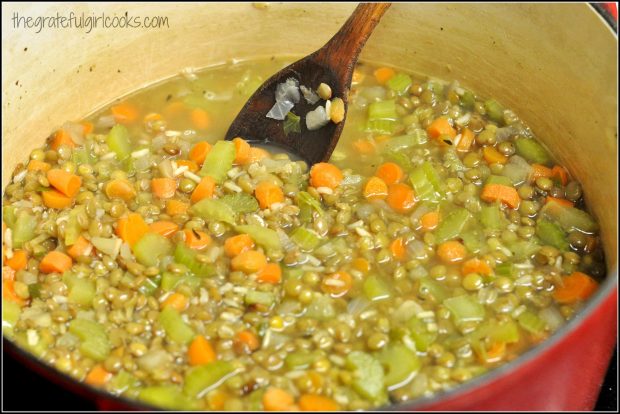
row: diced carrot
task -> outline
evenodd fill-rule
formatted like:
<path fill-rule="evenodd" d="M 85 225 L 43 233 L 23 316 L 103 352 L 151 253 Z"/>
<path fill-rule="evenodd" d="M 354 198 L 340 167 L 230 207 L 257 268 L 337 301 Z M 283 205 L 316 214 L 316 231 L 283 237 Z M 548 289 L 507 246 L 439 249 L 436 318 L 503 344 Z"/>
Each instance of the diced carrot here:
<path fill-rule="evenodd" d="M 15 291 L 14 286 L 15 280 L 9 280 L 3 279 L 2 285 L 2 296 L 4 300 L 6 300 L 17 303 L 18 305 L 23 306 L 27 303 L 25 300 L 17 295 Z M 4 274 L 4 269 L 3 272 Z"/>
<path fill-rule="evenodd" d="M 369 272 L 370 270 L 370 263 L 365 258 L 359 257 L 355 259 L 354 259 L 351 264 L 354 269 L 359 271 L 365 274 Z"/>
<path fill-rule="evenodd" d="M 194 126 L 199 130 L 206 130 L 209 126 L 211 122 L 209 114 L 204 109 L 200 108 L 194 108 L 191 112 L 191 119 Z"/>
<path fill-rule="evenodd" d="M 247 250 L 234 257 L 231 262 L 232 269 L 236 271 L 241 271 L 247 274 L 254 273 L 259 271 L 263 269 L 267 264 L 267 260 L 264 254 L 258 251 L 254 250 Z"/>
<path fill-rule="evenodd" d="M 395 74 L 395 73 L 394 69 L 387 67 L 382 67 L 377 69 L 372 73 L 379 84 L 383 85 L 392 78 Z"/>
<path fill-rule="evenodd" d="M 216 354 L 210 342 L 202 335 L 197 335 L 193 340 L 188 348 L 188 361 L 190 365 L 194 366 L 199 365 L 203 365 L 212 362 L 216 360 Z"/>
<path fill-rule="evenodd" d="M 480 197 L 483 201 L 492 202 L 499 201 L 514 209 L 518 208 L 521 200 L 516 189 L 515 188 L 499 184 L 486 184 L 483 188 Z"/>
<path fill-rule="evenodd" d="M 183 102 L 179 101 L 175 101 L 166 105 L 166 106 L 163 111 L 163 115 L 168 119 L 174 118 L 179 116 L 183 112 L 188 109 L 187 108 L 186 106 Z"/>
<path fill-rule="evenodd" d="M 162 309 L 169 306 L 175 309 L 180 312 L 184 311 L 189 305 L 189 299 L 184 295 L 180 293 L 174 292 L 167 297 L 162 304 Z"/>
<path fill-rule="evenodd" d="M 235 158 L 234 163 L 239 165 L 243 165 L 247 163 L 250 156 L 250 150 L 251 148 L 249 143 L 240 137 L 237 137 L 232 140 L 235 146 Z"/>
<path fill-rule="evenodd" d="M 41 171 L 46 172 L 50 170 L 51 166 L 49 163 L 37 160 L 30 160 L 28 167 L 27 166 L 28 171 Z"/>
<path fill-rule="evenodd" d="M 282 275 L 282 271 L 280 265 L 276 263 L 268 263 L 258 274 L 257 279 L 259 282 L 266 283 L 276 284 L 280 283 Z"/>
<path fill-rule="evenodd" d="M 252 331 L 244 330 L 237 333 L 235 337 L 234 341 L 247 351 L 252 352 L 258 349 L 260 345 L 259 339 L 257 337 Z"/>
<path fill-rule="evenodd" d="M 483 156 L 485 160 L 488 164 L 496 164 L 494 163 L 504 164 L 508 161 L 508 157 L 499 152 L 496 148 L 489 146 L 485 146 L 483 149 Z"/>
<path fill-rule="evenodd" d="M 206 198 L 212 198 L 215 192 L 216 183 L 214 179 L 210 176 L 206 176 L 201 179 L 200 183 L 196 186 L 191 195 L 190 202 L 195 203 Z"/>
<path fill-rule="evenodd" d="M 555 202 L 561 205 L 568 207 L 573 207 L 574 205 L 575 204 L 571 201 L 566 199 L 558 198 L 550 196 L 547 196 L 546 199 L 546 203 L 553 202 Z"/>
<path fill-rule="evenodd" d="M 353 280 L 352 276 L 348 273 L 344 271 L 340 271 L 329 275 L 323 278 L 321 286 L 322 291 L 331 295 L 335 297 L 339 297 L 346 294 L 351 288 L 353 284 Z"/>
<path fill-rule="evenodd" d="M 80 235 L 75 242 L 66 252 L 74 259 L 76 259 L 80 256 L 87 255 L 91 252 L 93 247 L 91 243 L 87 239 Z"/>
<path fill-rule="evenodd" d="M 457 144 L 456 149 L 461 152 L 466 152 L 470 150 L 475 138 L 474 133 L 468 128 L 464 128 L 461 132 L 461 137 Z"/>
<path fill-rule="evenodd" d="M 161 235 L 165 237 L 171 237 L 174 233 L 178 231 L 179 227 L 176 223 L 169 221 L 164 220 L 160 220 L 152 223 L 149 227 L 150 231 Z"/>
<path fill-rule="evenodd" d="M 42 196 L 44 205 L 49 208 L 62 209 L 70 207 L 73 203 L 73 198 L 66 196 L 58 191 L 54 190 L 48 190 L 42 192 Z"/>
<path fill-rule="evenodd" d="M 456 130 L 452 127 L 447 118 L 441 117 L 434 120 L 427 128 L 427 132 L 431 138 L 438 138 L 442 136 L 442 135 L 446 135 L 453 139 L 457 136 Z"/>
<path fill-rule="evenodd" d="M 211 244 L 212 240 L 210 236 L 204 232 L 193 229 L 184 229 L 185 239 L 185 244 L 192 249 L 201 250 L 205 248 Z"/>
<path fill-rule="evenodd" d="M 315 412 L 326 411 L 340 411 L 340 406 L 337 402 L 330 398 L 323 396 L 315 394 L 302 394 L 299 399 L 299 408 L 303 411 L 311 411 Z"/>
<path fill-rule="evenodd" d="M 323 162 L 313 165 L 310 172 L 310 183 L 314 188 L 323 187 L 334 189 L 339 186 L 343 178 L 341 170 L 333 164 Z"/>
<path fill-rule="evenodd" d="M 266 181 L 262 181 L 256 186 L 255 191 L 255 196 L 259 203 L 261 209 L 265 209 L 270 207 L 276 203 L 282 203 L 284 200 L 284 195 L 282 189 L 278 186 L 270 182 Z"/>
<path fill-rule="evenodd" d="M 83 127 L 83 132 L 84 136 L 86 136 L 94 131 L 94 125 L 92 122 L 86 121 L 84 121 L 80 123 Z"/>
<path fill-rule="evenodd" d="M 388 195 L 386 200 L 388 205 L 394 210 L 399 213 L 406 213 L 410 211 L 413 207 L 415 203 L 415 195 L 413 189 L 407 185 L 402 183 L 396 183 L 398 184 L 393 184 L 388 187 Z"/>
<path fill-rule="evenodd" d="M 445 263 L 450 263 L 462 261 L 466 257 L 467 251 L 464 245 L 458 241 L 452 240 L 441 243 L 437 248 L 437 254 L 440 259 Z"/>
<path fill-rule="evenodd" d="M 3 266 L 2 269 L 2 279 L 5 280 L 15 280 L 15 270 L 8 266 Z"/>
<path fill-rule="evenodd" d="M 194 172 L 198 171 L 198 166 L 194 161 L 188 160 L 177 160 L 175 161 L 178 167 L 184 166 L 188 167 L 188 171 L 193 172 Z"/>
<path fill-rule="evenodd" d="M 14 270 L 17 271 L 24 269 L 27 267 L 28 256 L 25 250 L 14 250 L 12 258 L 6 260 L 5 263 Z"/>
<path fill-rule="evenodd" d="M 484 261 L 475 257 L 464 262 L 461 268 L 461 275 L 465 276 L 472 273 L 476 273 L 487 276 L 491 275 L 492 271 L 491 267 Z"/>
<path fill-rule="evenodd" d="M 122 199 L 125 201 L 129 201 L 133 199 L 137 194 L 135 189 L 133 185 L 126 179 L 113 179 L 108 182 L 105 187 L 105 192 L 109 199 L 118 198 Z"/>
<path fill-rule="evenodd" d="M 557 179 L 561 182 L 563 186 L 567 185 L 568 181 L 568 173 L 564 167 L 557 165 L 555 165 L 552 169 L 552 177 Z"/>
<path fill-rule="evenodd" d="M 430 212 L 426 213 L 420 217 L 420 223 L 422 230 L 426 232 L 434 230 L 438 226 L 440 218 L 439 212 L 435 211 Z"/>
<path fill-rule="evenodd" d="M 193 146 L 189 154 L 189 158 L 193 161 L 198 165 L 202 165 L 207 155 L 210 151 L 212 147 L 208 142 L 204 141 L 200 141 Z"/>
<path fill-rule="evenodd" d="M 62 144 L 72 148 L 76 147 L 74 142 L 67 131 L 63 129 L 58 129 L 55 133 L 50 144 L 50 146 L 53 150 L 57 151 Z"/>
<path fill-rule="evenodd" d="M 137 108 L 133 105 L 129 103 L 125 102 L 111 107 L 111 111 L 117 123 L 128 124 L 133 122 L 137 119 L 139 114 Z"/>
<path fill-rule="evenodd" d="M 71 257 L 61 252 L 57 251 L 51 251 L 44 256 L 39 265 L 39 271 L 46 273 L 62 273 L 66 271 L 72 267 L 73 262 Z"/>
<path fill-rule="evenodd" d="M 500 361 L 504 357 L 506 350 L 506 343 L 502 341 L 494 341 L 485 351 L 485 355 L 480 355 L 480 359 L 482 363 L 492 363 Z"/>
<path fill-rule="evenodd" d="M 576 302 L 585 300 L 591 296 L 596 290 L 599 284 L 592 277 L 580 272 L 573 272 L 571 275 L 563 277 L 561 286 L 557 286 L 553 294 L 556 301 L 563 304 L 571 304 Z"/>
<path fill-rule="evenodd" d="M 225 241 L 224 246 L 224 251 L 228 257 L 234 257 L 244 252 L 252 249 L 255 245 L 251 237 L 247 234 L 241 234 L 234 236 L 230 237 Z"/>
<path fill-rule="evenodd" d="M 80 177 L 74 174 L 72 174 L 61 169 L 50 169 L 47 173 L 47 178 L 50 184 L 56 189 L 63 194 L 68 197 L 72 197 L 76 195 L 81 185 L 82 181 Z"/>
<path fill-rule="evenodd" d="M 289 411 L 294 404 L 294 398 L 292 394 L 282 389 L 273 387 L 269 387 L 263 395 L 262 399 L 263 405 L 263 409 L 266 411 Z"/>
<path fill-rule="evenodd" d="M 370 201 L 381 200 L 385 199 L 388 194 L 388 187 L 384 181 L 380 178 L 376 177 L 371 177 L 364 186 L 363 190 L 363 194 L 366 199 Z"/>
<path fill-rule="evenodd" d="M 354 141 L 352 145 L 355 150 L 360 154 L 365 155 L 369 155 L 375 153 L 376 149 L 376 148 L 375 144 L 371 141 L 363 139 L 359 139 L 355 141 Z"/>
<path fill-rule="evenodd" d="M 155 178 L 151 180 L 151 190 L 155 196 L 161 199 L 165 199 L 174 197 L 176 191 L 177 185 L 176 179 L 168 178 Z"/>
<path fill-rule="evenodd" d="M 143 235 L 149 231 L 149 227 L 144 221 L 141 215 L 137 213 L 130 213 L 127 217 L 121 218 L 117 221 L 116 233 L 120 238 L 131 246 L 133 246 Z"/>
<path fill-rule="evenodd" d="M 225 391 L 221 389 L 216 389 L 206 394 L 206 398 L 209 409 L 215 411 L 223 411 L 226 402 L 232 397 L 229 392 Z"/>
<path fill-rule="evenodd" d="M 391 242 L 390 246 L 390 250 L 392 254 L 392 255 L 396 260 L 401 261 L 405 258 L 406 254 L 406 250 L 404 242 L 401 236 Z"/>
<path fill-rule="evenodd" d="M 101 364 L 96 364 L 90 371 L 86 377 L 84 381 L 88 384 L 96 386 L 103 386 L 112 378 L 113 374 L 107 371 Z"/>
<path fill-rule="evenodd" d="M 188 209 L 189 208 L 189 204 L 183 202 L 178 200 L 168 200 L 166 204 L 166 213 L 171 216 L 172 216 L 185 213 Z"/>
<path fill-rule="evenodd" d="M 391 162 L 387 162 L 381 165 L 380 165 L 375 174 L 379 178 L 383 180 L 387 185 L 398 183 L 403 179 L 404 173 L 402 169 L 398 164 Z"/>
<path fill-rule="evenodd" d="M 529 181 L 534 181 L 538 178 L 540 178 L 544 177 L 548 178 L 552 177 L 553 174 L 552 169 L 540 164 L 532 164 L 531 167 L 531 171 L 529 177 L 528 176 Z"/>
<path fill-rule="evenodd" d="M 257 162 L 265 158 L 269 158 L 270 154 L 265 150 L 261 148 L 257 147 L 250 147 L 246 164 L 250 164 L 256 162 Z"/>

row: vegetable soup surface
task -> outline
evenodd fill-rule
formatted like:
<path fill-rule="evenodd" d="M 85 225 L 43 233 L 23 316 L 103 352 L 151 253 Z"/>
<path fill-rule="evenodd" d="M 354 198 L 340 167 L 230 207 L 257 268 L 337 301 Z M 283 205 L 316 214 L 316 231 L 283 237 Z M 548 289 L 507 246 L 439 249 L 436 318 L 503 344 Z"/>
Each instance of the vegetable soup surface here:
<path fill-rule="evenodd" d="M 233 118 L 262 81 L 293 60 L 274 58 L 222 65 L 184 74 L 133 94 L 78 122 L 67 122 L 17 167 L 3 195 L 3 334 L 50 365 L 94 387 L 163 408 L 205 410 L 363 410 L 441 393 L 512 360 L 553 334 L 578 312 L 606 275 L 597 222 L 586 211 L 580 184 L 551 156 L 513 111 L 460 85 L 372 64 L 359 64 L 355 70 L 344 132 L 330 161 L 312 166 L 239 139 L 222 141 Z M 305 85 L 321 110 L 312 123 L 314 129 L 329 121 L 330 108 L 343 108 L 322 85 Z M 288 133 L 302 133 L 311 122 L 293 108 L 281 123 Z"/>

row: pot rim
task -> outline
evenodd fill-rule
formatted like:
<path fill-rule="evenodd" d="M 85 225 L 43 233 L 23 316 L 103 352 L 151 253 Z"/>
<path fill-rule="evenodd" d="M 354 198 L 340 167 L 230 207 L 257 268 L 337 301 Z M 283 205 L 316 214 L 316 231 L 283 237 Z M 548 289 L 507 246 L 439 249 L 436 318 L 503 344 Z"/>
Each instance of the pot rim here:
<path fill-rule="evenodd" d="M 604 302 L 617 291 L 618 283 L 618 266 L 616 265 L 607 275 L 599 289 L 578 314 L 542 343 L 530 349 L 513 360 L 499 367 L 493 369 L 475 378 L 448 390 L 440 392 L 428 397 L 420 397 L 410 401 L 394 404 L 387 404 L 374 409 L 378 411 L 409 411 L 417 409 L 423 409 L 444 400 L 454 399 L 464 395 L 478 388 L 482 388 L 500 379 L 507 377 L 510 373 L 535 360 L 543 354 L 558 346 L 567 337 L 572 335 L 582 323 L 585 323 L 600 306 Z M 28 352 L 6 337 L 3 332 L 2 337 L 2 354 L 6 350 L 33 371 L 76 394 L 85 395 L 89 397 L 95 397 L 95 403 L 99 404 L 104 401 L 114 402 L 136 410 L 161 411 L 163 408 L 156 407 L 136 399 L 130 399 L 121 395 L 115 395 L 80 381 L 52 366 Z M 602 5 L 595 3 L 588 3 L 591 12 L 595 13 L 601 20 L 604 25 L 617 38 L 617 22 Z"/>

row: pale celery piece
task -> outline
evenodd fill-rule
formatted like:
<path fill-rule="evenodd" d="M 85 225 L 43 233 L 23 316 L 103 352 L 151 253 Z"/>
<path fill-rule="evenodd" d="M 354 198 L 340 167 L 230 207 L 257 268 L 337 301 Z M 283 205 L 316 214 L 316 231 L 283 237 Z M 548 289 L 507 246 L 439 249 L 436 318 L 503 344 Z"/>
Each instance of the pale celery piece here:
<path fill-rule="evenodd" d="M 93 299 L 95 298 L 96 290 L 94 281 L 88 279 L 78 278 L 73 278 L 72 282 L 69 285 L 69 292 L 68 299 L 70 303 L 74 303 L 81 306 L 86 307 L 92 307 Z"/>
<path fill-rule="evenodd" d="M 444 300 L 448 295 L 447 289 L 438 282 L 434 280 L 429 277 L 425 277 L 420 280 L 420 293 L 432 296 L 436 301 L 440 302 Z"/>
<path fill-rule="evenodd" d="M 292 370 L 298 370 L 305 369 L 312 365 L 321 355 L 318 350 L 312 351 L 304 350 L 300 350 L 288 354 L 285 358 L 285 363 L 288 368 Z"/>
<path fill-rule="evenodd" d="M 162 257 L 172 254 L 173 245 L 167 238 L 156 233 L 146 233 L 133 247 L 133 251 L 137 261 L 146 266 L 157 266 Z"/>
<path fill-rule="evenodd" d="M 232 363 L 228 361 L 215 361 L 204 365 L 192 368 L 186 373 L 184 384 L 184 393 L 195 398 L 199 398 L 212 389 L 216 387 L 236 372 Z"/>
<path fill-rule="evenodd" d="M 4 206 L 2 210 L 2 219 L 9 228 L 13 229 L 13 227 L 17 218 L 17 210 L 15 207 L 11 206 Z"/>
<path fill-rule="evenodd" d="M 462 296 L 454 297 L 446 299 L 443 302 L 444 306 L 449 309 L 456 324 L 463 322 L 472 321 L 480 321 L 484 319 L 485 313 L 484 306 L 479 303 L 476 298 L 468 295 L 464 295 Z"/>
<path fill-rule="evenodd" d="M 436 202 L 439 200 L 443 191 L 439 175 L 430 162 L 425 162 L 411 171 L 410 176 L 410 180 L 415 192 L 417 198 L 427 201 Z"/>
<path fill-rule="evenodd" d="M 12 242 L 14 248 L 21 248 L 25 242 L 29 241 L 34 238 L 37 225 L 37 220 L 27 212 L 23 211 L 18 214 L 14 225 L 12 229 Z"/>
<path fill-rule="evenodd" d="M 384 372 L 380 362 L 372 356 L 364 352 L 358 351 L 354 351 L 349 354 L 346 359 L 346 364 L 347 368 L 353 371 L 353 380 L 352 384 L 353 388 L 359 395 L 372 401 L 376 404 L 381 404 L 387 402 L 387 394 L 385 390 L 385 383 Z"/>
<path fill-rule="evenodd" d="M 509 177 L 505 176 L 497 175 L 490 175 L 485 182 L 486 185 L 493 184 L 503 185 L 506 186 L 510 187 L 514 186 L 512 181 Z"/>
<path fill-rule="evenodd" d="M 308 252 L 312 251 L 321 244 L 322 238 L 313 230 L 302 227 L 298 227 L 291 233 L 290 237 L 303 251 Z"/>
<path fill-rule="evenodd" d="M 90 241 L 97 250 L 105 254 L 112 256 L 114 259 L 119 252 L 122 241 L 118 238 L 110 238 L 96 237 L 92 237 Z"/>
<path fill-rule="evenodd" d="M 221 201 L 226 204 L 236 213 L 249 213 L 257 211 L 259 209 L 259 205 L 256 199 L 252 196 L 246 193 L 235 193 L 233 194 L 228 194 L 220 198 Z"/>
<path fill-rule="evenodd" d="M 236 213 L 230 205 L 221 200 L 205 198 L 192 206 L 191 208 L 191 212 L 196 215 L 209 221 L 217 221 L 234 224 L 236 219 Z"/>
<path fill-rule="evenodd" d="M 388 389 L 394 389 L 404 385 L 409 382 L 421 367 L 421 362 L 416 353 L 412 351 L 402 344 L 398 343 L 392 343 L 377 354 L 377 359 L 382 363 L 385 368 L 385 376 L 384 381 Z"/>
<path fill-rule="evenodd" d="M 384 151 L 386 152 L 391 151 L 396 152 L 404 150 L 412 147 L 419 146 L 425 144 L 428 140 L 428 136 L 425 130 L 420 129 L 416 129 L 410 134 L 398 136 L 395 137 L 386 142 L 384 146 Z"/>
<path fill-rule="evenodd" d="M 236 155 L 235 144 L 231 141 L 217 141 L 207 155 L 200 171 L 200 176 L 210 176 L 219 184 L 223 183 L 227 177 L 227 173 L 232 167 Z"/>
<path fill-rule="evenodd" d="M 178 311 L 172 307 L 166 306 L 160 313 L 158 318 L 159 322 L 164 329 L 168 338 L 180 344 L 186 344 L 190 342 L 195 335 L 193 330 L 181 317 Z"/>
<path fill-rule="evenodd" d="M 519 325 L 524 329 L 533 334 L 538 335 L 542 334 L 546 328 L 546 324 L 539 316 L 534 313 L 530 311 L 525 311 L 519 315 L 518 320 Z"/>
<path fill-rule="evenodd" d="M 300 209 L 300 218 L 302 222 L 307 223 L 311 221 L 313 212 L 314 210 L 319 216 L 323 216 L 324 213 L 320 202 L 313 197 L 308 193 L 304 191 L 300 191 L 297 195 L 296 200 L 297 200 L 297 204 Z"/>
<path fill-rule="evenodd" d="M 334 307 L 333 299 L 328 296 L 324 295 L 320 295 L 311 302 L 307 309 L 305 316 L 323 321 L 328 320 L 336 316 L 336 311 Z"/>
<path fill-rule="evenodd" d="M 80 349 L 82 354 L 97 361 L 103 361 L 109 355 L 112 346 L 103 325 L 97 322 L 90 320 L 78 318 L 70 322 L 69 328 L 69 332 L 77 336 L 81 340 Z"/>
<path fill-rule="evenodd" d="M 406 93 L 412 84 L 412 80 L 410 76 L 406 74 L 402 73 L 398 73 L 387 81 L 386 85 L 391 89 L 400 95 Z"/>
<path fill-rule="evenodd" d="M 385 280 L 377 276 L 372 275 L 367 277 L 363 284 L 363 291 L 365 295 L 369 300 L 374 301 L 388 299 L 392 294 L 391 290 Z"/>
<path fill-rule="evenodd" d="M 82 231 L 82 229 L 78 221 L 78 216 L 83 213 L 85 209 L 85 205 L 79 205 L 74 207 L 69 214 L 69 218 L 68 219 L 65 226 L 65 245 L 70 246 L 74 244 L 78 239 Z"/>
<path fill-rule="evenodd" d="M 439 224 L 435 232 L 435 240 L 438 244 L 455 238 L 459 236 L 465 227 L 466 223 L 472 217 L 470 212 L 463 208 L 458 208 L 446 216 Z"/>
<path fill-rule="evenodd" d="M 598 226 L 596 223 L 588 213 L 582 210 L 555 202 L 547 202 L 540 212 L 542 216 L 556 222 L 566 231 L 578 230 L 587 233 L 591 233 L 598 230 Z"/>
<path fill-rule="evenodd" d="M 141 400 L 155 406 L 173 410 L 196 410 L 200 408 L 197 401 L 191 399 L 183 393 L 180 387 L 175 385 L 162 385 L 160 386 L 154 386 L 143 388 L 139 391 L 138 398 Z"/>
<path fill-rule="evenodd" d="M 516 153 L 524 158 L 528 161 L 533 163 L 544 164 L 542 165 L 550 164 L 552 160 L 547 151 L 540 143 L 533 139 L 519 138 L 514 141 Z"/>
<path fill-rule="evenodd" d="M 174 290 L 178 286 L 182 284 L 187 286 L 194 291 L 199 288 L 202 284 L 201 278 L 197 276 L 178 274 L 170 272 L 164 272 L 161 278 L 161 282 L 160 286 L 162 290 L 166 292 Z"/>
<path fill-rule="evenodd" d="M 129 132 L 124 125 L 116 124 L 110 131 L 107 137 L 106 141 L 110 150 L 116 154 L 118 160 L 123 160 L 128 157 L 129 157 L 132 151 L 131 140 L 130 142 Z"/>
<path fill-rule="evenodd" d="M 269 307 L 275 303 L 275 297 L 273 293 L 269 292 L 254 291 L 250 291 L 246 293 L 244 300 L 247 305 L 253 305 L 257 304 Z"/>
<path fill-rule="evenodd" d="M 116 374 L 110 381 L 109 385 L 111 390 L 117 394 L 121 394 L 125 392 L 130 389 L 136 388 L 140 385 L 140 381 L 134 376 L 125 370 L 123 369 Z"/>
<path fill-rule="evenodd" d="M 486 249 L 486 237 L 483 231 L 478 227 L 476 227 L 471 229 L 464 232 L 461 236 L 463 243 L 469 252 L 476 254 Z"/>
<path fill-rule="evenodd" d="M 564 232 L 560 226 L 550 221 L 543 219 L 539 219 L 536 224 L 536 234 L 544 244 L 550 245 L 559 249 L 563 251 L 569 251 L 569 244 L 567 240 L 566 236 Z"/>
<path fill-rule="evenodd" d="M 214 265 L 211 263 L 200 262 L 197 258 L 198 252 L 190 248 L 184 243 L 180 242 L 176 246 L 174 253 L 174 258 L 177 263 L 184 265 L 195 275 L 201 277 L 207 277 L 215 275 L 216 271 Z"/>
<path fill-rule="evenodd" d="M 277 232 L 271 229 L 257 225 L 239 225 L 234 228 L 239 233 L 247 233 L 253 240 L 257 244 L 268 250 L 275 251 L 281 250 L 281 242 Z"/>
<path fill-rule="evenodd" d="M 3 332 L 6 330 L 11 331 L 19 319 L 21 312 L 21 307 L 15 302 L 8 300 L 2 299 L 2 326 Z"/>
<path fill-rule="evenodd" d="M 410 335 L 414 342 L 416 346 L 416 350 L 422 352 L 426 352 L 428 348 L 437 338 L 437 331 L 429 330 L 428 324 L 421 319 L 415 316 L 409 320 L 408 325 Z"/>
<path fill-rule="evenodd" d="M 503 214 L 498 203 L 488 205 L 482 205 L 480 213 L 480 221 L 485 228 L 495 230 L 502 230 L 508 225 L 508 221 Z"/>
<path fill-rule="evenodd" d="M 486 112 L 490 119 L 501 124 L 504 119 L 504 109 L 497 101 L 493 99 L 488 99 L 490 100 L 485 101 L 484 106 Z"/>

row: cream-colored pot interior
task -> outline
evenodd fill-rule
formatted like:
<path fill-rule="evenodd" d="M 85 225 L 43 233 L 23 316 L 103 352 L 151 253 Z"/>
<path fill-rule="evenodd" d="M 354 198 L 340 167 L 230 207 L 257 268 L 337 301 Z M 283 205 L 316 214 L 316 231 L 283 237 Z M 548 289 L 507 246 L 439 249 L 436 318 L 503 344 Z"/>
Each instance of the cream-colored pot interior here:
<path fill-rule="evenodd" d="M 284 54 L 306 54 L 323 45 L 346 19 L 356 4 L 326 4 L 272 3 L 262 10 L 249 3 L 131 4 L 4 4 L 2 8 L 2 162 L 2 187 L 6 187 L 16 163 L 26 160 L 30 151 L 67 120 L 74 120 L 124 94 L 177 73 L 184 67 L 202 67 L 238 58 Z M 361 58 L 393 65 L 446 79 L 454 79 L 484 95 L 496 97 L 508 107 L 514 108 L 569 170 L 582 182 L 589 205 L 600 222 L 610 270 L 616 269 L 617 195 L 617 38 L 588 4 L 425 4 L 393 4 L 366 45 Z M 60 28 L 26 29 L 17 17 L 68 16 L 72 10 L 76 16 L 94 14 L 167 17 L 169 27 L 160 29 L 96 28 L 89 33 L 80 28 Z"/>

